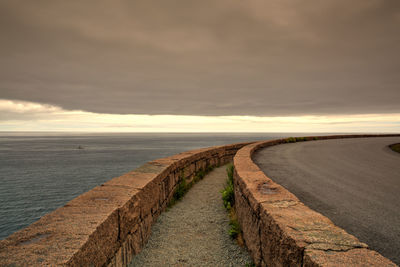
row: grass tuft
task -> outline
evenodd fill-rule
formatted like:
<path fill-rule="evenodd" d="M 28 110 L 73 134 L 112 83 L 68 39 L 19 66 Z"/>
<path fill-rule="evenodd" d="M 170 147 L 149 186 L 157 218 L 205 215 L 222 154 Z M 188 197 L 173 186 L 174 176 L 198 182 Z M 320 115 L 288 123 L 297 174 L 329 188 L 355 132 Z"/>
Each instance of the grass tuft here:
<path fill-rule="evenodd" d="M 181 172 L 179 182 L 173 194 L 172 198 L 168 204 L 168 208 L 167 210 L 172 207 L 175 203 L 183 198 L 183 197 L 192 186 L 196 183 L 204 178 L 206 174 L 214 169 L 214 166 L 213 166 L 208 165 L 205 169 L 201 169 L 194 173 L 193 180 L 188 183 L 186 178 L 185 177 L 185 172 L 183 169 Z"/>
<path fill-rule="evenodd" d="M 233 239 L 236 239 L 241 232 L 241 229 L 238 221 L 236 220 L 238 219 L 232 219 L 232 217 L 229 224 L 231 227 L 228 232 L 230 237 Z"/>
<path fill-rule="evenodd" d="M 184 195 L 187 191 L 187 184 L 186 179 L 185 177 L 181 177 L 181 180 L 177 187 L 175 192 L 174 193 L 174 197 L 176 200 L 180 200 Z"/>
<path fill-rule="evenodd" d="M 234 166 L 231 164 L 230 164 L 226 167 L 227 177 L 228 175 L 227 182 L 227 183 L 225 187 L 221 192 L 224 205 L 229 212 L 234 205 L 234 193 L 233 178 Z"/>
<path fill-rule="evenodd" d="M 311 138 L 303 137 L 290 137 L 288 138 L 287 138 L 283 141 L 286 143 L 290 143 L 301 142 L 311 140 Z M 318 140 L 318 138 L 316 137 L 314 137 L 313 140 Z"/>
<path fill-rule="evenodd" d="M 400 143 L 395 144 L 389 145 L 390 148 L 394 151 L 400 153 Z"/>
<path fill-rule="evenodd" d="M 230 220 L 229 224 L 230 228 L 228 231 L 229 236 L 237 241 L 239 245 L 243 246 L 243 239 L 241 233 L 241 228 L 239 223 L 237 219 L 236 212 L 234 206 L 235 202 L 233 177 L 234 173 L 234 168 L 233 164 L 229 164 L 226 168 L 227 175 L 227 179 L 225 189 L 221 190 L 222 198 L 224 206 L 229 213 Z"/>
<path fill-rule="evenodd" d="M 285 142 L 286 140 L 286 143 L 295 143 L 296 142 L 296 138 L 292 137 L 288 137 L 290 138 L 286 138 Z"/>
<path fill-rule="evenodd" d="M 206 173 L 211 172 L 214 168 L 214 166 L 210 165 L 208 165 L 205 170 Z"/>

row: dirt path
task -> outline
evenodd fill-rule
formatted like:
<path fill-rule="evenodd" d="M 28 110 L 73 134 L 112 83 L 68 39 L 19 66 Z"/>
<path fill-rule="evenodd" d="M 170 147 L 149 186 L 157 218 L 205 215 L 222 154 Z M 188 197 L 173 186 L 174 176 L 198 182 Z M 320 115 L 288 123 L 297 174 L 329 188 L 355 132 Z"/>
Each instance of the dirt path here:
<path fill-rule="evenodd" d="M 231 240 L 228 234 L 229 224 L 229 218 L 223 206 L 220 191 L 224 187 L 227 176 L 226 177 L 225 165 L 213 170 L 200 181 L 186 194 L 182 200 L 175 205 L 168 211 L 161 214 L 157 222 L 152 228 L 152 235 L 141 253 L 136 256 L 129 266 L 246 266 L 246 264 L 251 263 L 251 259 L 247 252 L 244 248 L 238 246 L 235 241 Z"/>

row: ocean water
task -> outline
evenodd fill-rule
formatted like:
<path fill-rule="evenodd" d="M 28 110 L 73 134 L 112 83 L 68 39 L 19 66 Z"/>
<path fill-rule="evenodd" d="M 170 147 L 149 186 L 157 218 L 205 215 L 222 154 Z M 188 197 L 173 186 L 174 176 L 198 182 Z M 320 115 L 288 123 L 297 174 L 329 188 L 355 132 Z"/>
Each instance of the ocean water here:
<path fill-rule="evenodd" d="M 64 205 L 70 200 L 94 187 L 152 160 L 176 154 L 185 151 L 199 148 L 247 141 L 264 140 L 297 135 L 291 134 L 266 133 L 262 134 L 225 134 L 221 133 L 183 134 L 85 134 L 45 133 L 18 133 L 2 132 L 0 136 L 0 239 L 4 239 L 12 233 L 29 225 L 37 220 L 42 216 Z"/>

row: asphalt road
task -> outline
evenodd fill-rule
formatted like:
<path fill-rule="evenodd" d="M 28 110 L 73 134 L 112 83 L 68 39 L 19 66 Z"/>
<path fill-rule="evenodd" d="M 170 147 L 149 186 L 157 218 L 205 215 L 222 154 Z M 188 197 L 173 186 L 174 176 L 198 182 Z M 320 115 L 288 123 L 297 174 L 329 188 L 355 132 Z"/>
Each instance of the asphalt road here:
<path fill-rule="evenodd" d="M 400 266 L 400 154 L 390 150 L 387 146 L 393 143 L 400 143 L 400 137 L 380 137 L 378 138 L 361 138 L 313 141 L 284 144 L 265 148 L 255 153 L 253 158 L 260 168 L 273 180 L 286 188 L 294 194 L 306 205 L 331 219 L 334 223 L 355 236 L 361 241 L 368 244 L 370 248 L 377 251 Z"/>

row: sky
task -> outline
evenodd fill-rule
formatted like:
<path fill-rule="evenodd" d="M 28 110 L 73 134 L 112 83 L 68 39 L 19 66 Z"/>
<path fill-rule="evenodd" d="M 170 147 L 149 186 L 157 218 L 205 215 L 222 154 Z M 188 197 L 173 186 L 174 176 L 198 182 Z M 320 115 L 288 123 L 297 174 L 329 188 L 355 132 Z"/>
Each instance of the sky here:
<path fill-rule="evenodd" d="M 400 0 L 269 0 L 201 0 L 136 0 L 96 0 L 69 1 L 53 0 L 0 0 L 0 131 L 102 131 L 211 132 L 215 131 L 254 132 L 400 132 Z"/>

